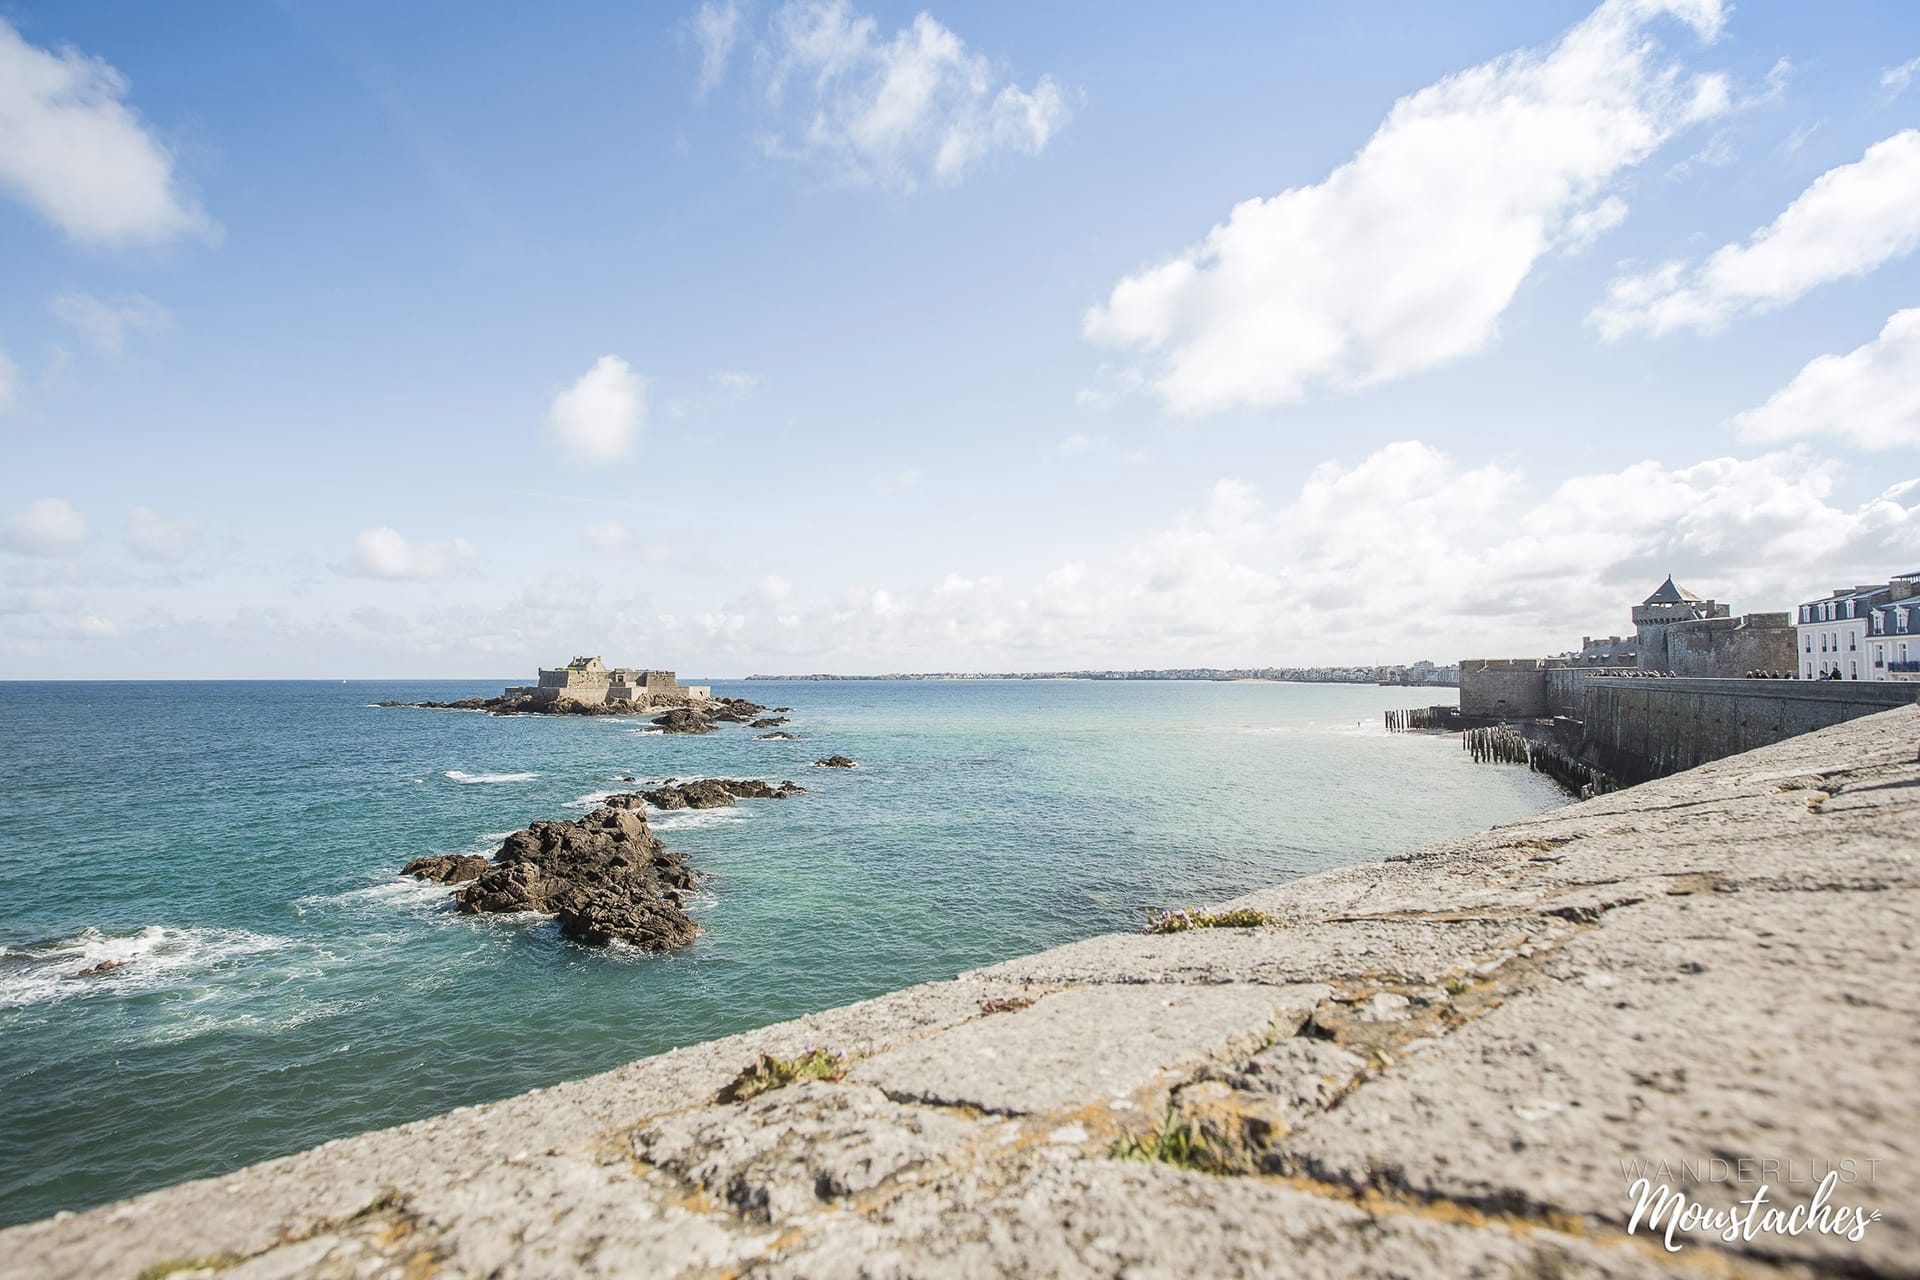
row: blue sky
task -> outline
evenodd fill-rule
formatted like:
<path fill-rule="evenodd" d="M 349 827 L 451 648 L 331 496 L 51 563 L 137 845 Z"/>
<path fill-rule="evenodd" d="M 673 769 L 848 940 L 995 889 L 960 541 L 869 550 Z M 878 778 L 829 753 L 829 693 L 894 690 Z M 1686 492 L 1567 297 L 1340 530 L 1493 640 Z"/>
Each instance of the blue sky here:
<path fill-rule="evenodd" d="M 1661 3 L 916 7 L 711 1 L 687 6 L 0 5 L 0 677 L 515 675 L 579 652 L 703 673 L 1326 663 L 1555 651 L 1608 631 L 1667 573 L 1746 612 L 1920 566 L 1920 170 L 1920 14 L 1909 5 Z"/>

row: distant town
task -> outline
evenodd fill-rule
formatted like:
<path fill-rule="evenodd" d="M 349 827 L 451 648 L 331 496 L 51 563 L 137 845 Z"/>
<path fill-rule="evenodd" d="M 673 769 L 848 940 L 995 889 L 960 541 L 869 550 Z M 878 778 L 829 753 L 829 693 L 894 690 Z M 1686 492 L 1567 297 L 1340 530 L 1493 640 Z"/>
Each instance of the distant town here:
<path fill-rule="evenodd" d="M 744 678 L 751 681 L 804 681 L 1071 680 L 1254 681 L 1404 685 L 1448 687 L 1458 685 L 1458 664 L 1439 665 L 1425 659 L 1413 663 L 1349 666 L 1233 668 L 1179 668 L 1128 670 L 1073 670 L 1042 672 L 977 672 L 893 673 L 874 675 L 839 675 L 831 674 L 779 675 L 753 674 Z"/>

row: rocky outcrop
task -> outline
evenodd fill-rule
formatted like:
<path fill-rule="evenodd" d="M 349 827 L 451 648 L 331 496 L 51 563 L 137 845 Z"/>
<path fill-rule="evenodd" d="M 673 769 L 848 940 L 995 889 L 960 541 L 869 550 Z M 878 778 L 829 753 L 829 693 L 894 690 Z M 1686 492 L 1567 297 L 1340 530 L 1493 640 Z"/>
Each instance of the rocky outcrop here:
<path fill-rule="evenodd" d="M 714 724 L 700 712 L 687 708 L 679 708 L 653 718 L 652 723 L 666 733 L 675 734 L 704 734 L 714 731 Z"/>
<path fill-rule="evenodd" d="M 402 870 L 402 874 L 423 880 L 444 883 L 461 883 L 475 879 L 486 872 L 492 865 L 485 856 L 470 854 L 457 854 L 423 857 L 412 860 Z"/>
<path fill-rule="evenodd" d="M 856 761 L 844 755 L 835 754 L 819 759 L 814 762 L 815 767 L 834 768 L 856 768 Z"/>
<path fill-rule="evenodd" d="M 757 729 L 775 728 L 789 722 L 789 717 L 783 716 L 772 716 L 755 719 L 750 722 L 749 727 Z"/>
<path fill-rule="evenodd" d="M 620 807 L 632 807 L 637 799 L 659 810 L 706 809 L 731 806 L 738 799 L 783 799 L 803 793 L 805 789 L 790 781 L 782 781 L 777 786 L 758 779 L 703 779 L 682 783 L 670 779 L 660 787 L 632 794 L 613 797 L 606 803 Z"/>
<path fill-rule="evenodd" d="M 604 946 L 616 940 L 653 952 L 687 946 L 699 931 L 684 909 L 684 895 L 697 880 L 682 856 L 666 849 L 650 830 L 638 809 L 608 805 L 573 821 L 541 821 L 508 837 L 491 861 L 473 855 L 421 858 L 409 863 L 403 873 L 422 879 L 465 884 L 455 895 L 460 911 L 467 913 L 535 912 L 555 915 L 565 936 L 585 943 Z"/>
<path fill-rule="evenodd" d="M 780 731 L 755 735 L 757 740 L 769 741 L 773 740 L 786 741 L 798 741 L 798 736 L 792 733 Z"/>

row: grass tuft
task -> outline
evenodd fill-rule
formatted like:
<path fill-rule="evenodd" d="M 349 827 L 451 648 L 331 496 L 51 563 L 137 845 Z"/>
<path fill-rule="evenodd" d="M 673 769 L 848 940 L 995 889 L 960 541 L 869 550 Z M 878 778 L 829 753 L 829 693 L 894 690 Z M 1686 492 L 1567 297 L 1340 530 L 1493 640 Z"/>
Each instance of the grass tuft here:
<path fill-rule="evenodd" d="M 1197 912 L 1191 909 L 1168 912 L 1157 916 L 1150 912 L 1144 931 L 1150 934 L 1167 934 L 1203 928 L 1253 928 L 1272 924 L 1272 918 L 1267 913 L 1250 909 L 1240 909 L 1217 913 Z"/>
<path fill-rule="evenodd" d="M 987 1015 L 1019 1011 L 1030 1007 L 1035 1003 L 1032 998 L 1024 996 L 1015 996 L 1011 997 L 992 997 L 980 1003 L 980 1012 Z"/>
<path fill-rule="evenodd" d="M 743 1102 L 767 1092 L 804 1079 L 838 1081 L 844 1077 L 850 1064 L 846 1056 L 815 1048 L 789 1060 L 762 1053 L 718 1094 L 718 1101 L 722 1103 Z"/>
<path fill-rule="evenodd" d="M 1162 1163 L 1186 1170 L 1207 1173 L 1219 1172 L 1220 1163 L 1210 1150 L 1196 1137 L 1188 1126 L 1179 1123 L 1174 1112 L 1169 1111 L 1156 1129 L 1142 1136 L 1124 1137 L 1114 1142 L 1109 1154 L 1116 1159 Z"/>
<path fill-rule="evenodd" d="M 150 1265 L 138 1273 L 137 1280 L 164 1280 L 172 1276 L 225 1269 L 243 1261 L 240 1256 L 231 1252 L 194 1258 L 172 1259 Z"/>

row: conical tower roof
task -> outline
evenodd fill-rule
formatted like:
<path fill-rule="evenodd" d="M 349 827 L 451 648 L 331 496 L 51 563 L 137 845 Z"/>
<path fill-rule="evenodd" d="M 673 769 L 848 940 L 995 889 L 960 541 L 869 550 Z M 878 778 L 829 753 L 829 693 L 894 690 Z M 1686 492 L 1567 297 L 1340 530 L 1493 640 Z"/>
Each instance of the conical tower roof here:
<path fill-rule="evenodd" d="M 1670 574 L 1666 579 L 1643 603 L 1647 605 L 1681 603 L 1700 600 L 1695 594 L 1677 585 Z"/>

